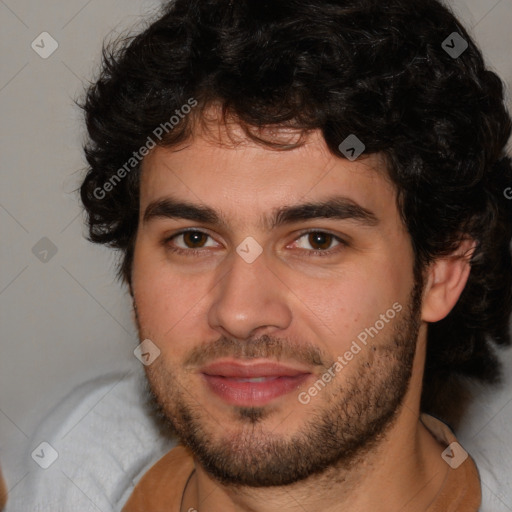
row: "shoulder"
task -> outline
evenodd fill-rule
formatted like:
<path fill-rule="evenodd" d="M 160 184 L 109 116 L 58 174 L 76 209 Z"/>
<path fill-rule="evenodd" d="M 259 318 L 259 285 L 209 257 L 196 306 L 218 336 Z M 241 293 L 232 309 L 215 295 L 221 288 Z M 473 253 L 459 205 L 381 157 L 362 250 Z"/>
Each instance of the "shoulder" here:
<path fill-rule="evenodd" d="M 498 354 L 503 364 L 503 382 L 498 386 L 486 386 L 475 383 L 471 385 L 474 399 L 465 416 L 463 423 L 456 434 L 460 443 L 473 458 L 479 471 L 482 489 L 482 503 L 481 512 L 509 512 L 512 504 L 512 355 L 512 349 L 502 350 Z"/>
<path fill-rule="evenodd" d="M 176 441 L 162 435 L 157 423 L 150 415 L 145 403 L 146 395 L 145 378 L 143 372 L 137 367 L 122 373 L 111 373 L 84 383 L 73 390 L 46 416 L 27 444 L 23 457 L 27 475 L 10 492 L 5 512 L 15 512 L 20 510 L 81 512 L 117 509 L 117 504 L 123 502 L 132 491 L 137 480 L 164 454 L 176 445 Z"/>

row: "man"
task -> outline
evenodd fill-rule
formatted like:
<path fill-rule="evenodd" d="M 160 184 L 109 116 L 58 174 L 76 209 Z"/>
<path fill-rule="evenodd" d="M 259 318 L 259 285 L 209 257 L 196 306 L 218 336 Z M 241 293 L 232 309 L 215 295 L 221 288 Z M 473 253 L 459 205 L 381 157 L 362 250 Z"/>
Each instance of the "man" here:
<path fill-rule="evenodd" d="M 435 0 L 241 1 L 176 1 L 146 30 L 106 58 L 101 76 L 88 92 L 84 106 L 89 136 L 86 153 L 90 168 L 81 188 L 92 240 L 122 249 L 121 272 L 132 296 L 141 345 L 138 349 L 157 411 L 181 443 L 142 476 L 123 511 L 342 511 L 476 511 L 481 504 L 481 487 L 476 466 L 442 420 L 457 426 L 464 410 L 466 376 L 496 382 L 500 371 L 490 345 L 510 343 L 512 205 L 503 192 L 512 179 L 511 161 L 503 152 L 512 128 L 498 77 L 486 69 L 474 42 L 449 11 Z"/>

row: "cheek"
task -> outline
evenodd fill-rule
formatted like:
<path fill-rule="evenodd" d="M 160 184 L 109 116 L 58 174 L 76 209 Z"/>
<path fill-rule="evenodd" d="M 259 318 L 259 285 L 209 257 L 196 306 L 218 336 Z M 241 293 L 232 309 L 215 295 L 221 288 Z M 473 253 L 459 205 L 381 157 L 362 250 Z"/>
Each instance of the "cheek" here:
<path fill-rule="evenodd" d="M 139 322 L 141 327 L 151 332 L 154 337 L 162 341 L 175 337 L 177 333 L 189 329 L 191 325 L 197 324 L 197 310 L 200 304 L 200 300 L 197 295 L 197 288 L 191 287 L 189 280 L 176 278 L 160 274 L 154 279 L 149 276 L 145 279 L 134 281 L 134 291 L 136 298 Z"/>
<path fill-rule="evenodd" d="M 159 251 L 146 248 L 137 248 L 135 252 L 132 277 L 132 285 L 136 300 L 138 320 L 141 338 L 150 338 L 159 348 L 168 365 L 180 358 L 199 342 L 208 338 L 208 332 L 206 326 L 208 292 L 216 283 L 207 274 L 192 276 L 177 272 Z"/>
<path fill-rule="evenodd" d="M 298 295 L 301 300 L 298 306 L 305 318 L 309 319 L 311 330 L 317 334 L 319 340 L 325 340 L 327 349 L 333 354 L 342 353 L 360 333 L 373 326 L 378 322 L 378 328 L 382 324 L 381 315 L 385 315 L 387 321 L 396 317 L 393 305 L 397 303 L 404 307 L 408 298 L 409 288 L 412 284 L 399 270 L 384 266 L 379 273 L 375 267 L 371 271 L 360 268 L 344 274 L 338 274 L 323 283 L 303 280 L 297 283 Z M 388 331 L 388 327 L 395 322 L 385 321 L 384 327 L 378 331 Z M 391 314 L 386 314 L 391 309 Z"/>
<path fill-rule="evenodd" d="M 136 247 L 134 257 L 132 277 L 132 286 L 137 306 L 138 320 L 141 327 L 146 336 L 162 341 L 167 333 L 172 333 L 173 327 L 178 326 L 180 321 L 186 318 L 187 311 L 191 309 L 190 303 L 192 299 L 189 286 L 185 285 L 184 280 L 173 274 L 169 265 L 165 260 L 160 250 L 152 250 L 141 245 Z"/>

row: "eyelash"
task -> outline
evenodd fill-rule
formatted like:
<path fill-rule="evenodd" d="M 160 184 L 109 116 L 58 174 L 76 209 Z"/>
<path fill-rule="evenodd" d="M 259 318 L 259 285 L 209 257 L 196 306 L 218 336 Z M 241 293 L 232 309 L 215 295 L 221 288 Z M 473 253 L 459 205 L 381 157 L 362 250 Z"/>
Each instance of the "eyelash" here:
<path fill-rule="evenodd" d="M 315 233 L 323 234 L 332 236 L 335 241 L 339 242 L 339 245 L 332 249 L 322 251 L 320 250 L 312 250 L 312 251 L 303 249 L 308 257 L 313 257 L 317 256 L 320 257 L 331 256 L 349 245 L 349 244 L 339 237 L 327 231 L 312 229 L 300 233 L 295 240 L 297 240 L 308 234 Z M 196 233 L 202 233 L 208 237 L 212 238 L 208 233 L 194 228 L 179 231 L 171 236 L 164 239 L 162 243 L 167 249 L 176 254 L 190 256 L 200 256 L 205 249 L 184 249 L 170 245 L 170 242 L 175 238 L 189 232 Z"/>

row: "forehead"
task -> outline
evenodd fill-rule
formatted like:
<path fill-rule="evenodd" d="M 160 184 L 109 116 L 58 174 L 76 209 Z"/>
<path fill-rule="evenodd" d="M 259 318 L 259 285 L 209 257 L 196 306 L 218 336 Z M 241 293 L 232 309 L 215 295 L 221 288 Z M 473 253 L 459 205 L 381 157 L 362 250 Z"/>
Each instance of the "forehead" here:
<path fill-rule="evenodd" d="M 243 223 L 246 217 L 269 212 L 277 207 L 325 199 L 334 195 L 346 197 L 359 205 L 388 216 L 396 214 L 394 186 L 388 181 L 383 156 L 377 154 L 367 155 L 352 162 L 343 158 L 335 156 L 330 152 L 319 130 L 314 131 L 305 136 L 303 144 L 296 148 L 285 150 L 275 150 L 248 139 L 240 128 L 235 125 L 228 128 L 219 123 L 207 132 L 198 129 L 190 139 L 176 147 L 170 148 L 157 147 L 146 157 L 142 165 L 140 206 L 142 216 L 149 204 L 166 197 L 173 197 L 214 208 L 235 223 Z M 279 133 L 275 131 L 269 136 L 297 140 L 293 133 L 284 130 Z"/>

